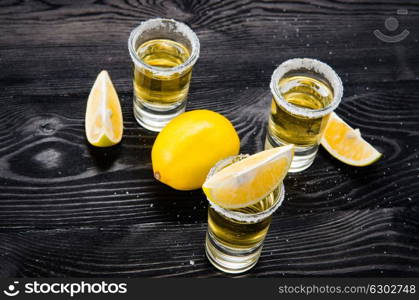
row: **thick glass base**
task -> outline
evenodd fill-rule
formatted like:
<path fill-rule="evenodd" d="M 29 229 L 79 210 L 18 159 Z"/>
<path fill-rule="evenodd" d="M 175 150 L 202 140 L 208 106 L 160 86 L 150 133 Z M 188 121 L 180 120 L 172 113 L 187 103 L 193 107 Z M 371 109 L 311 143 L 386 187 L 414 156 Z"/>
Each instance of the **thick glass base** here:
<path fill-rule="evenodd" d="M 206 243 L 205 248 L 207 257 L 212 264 L 218 269 L 224 272 L 233 274 L 240 273 L 244 272 L 252 268 L 257 262 L 260 256 L 263 245 L 263 242 L 254 247 L 247 249 L 234 248 L 228 247 L 223 245 L 214 238 L 214 237 L 209 230 L 206 235 Z"/>
<path fill-rule="evenodd" d="M 310 167 L 314 160 L 318 150 L 318 145 L 314 145 L 307 147 L 302 147 L 296 146 L 295 148 L 294 157 L 289 170 L 290 173 L 295 173 L 300 172 Z M 268 133 L 266 137 L 265 145 L 265 149 L 267 149 L 282 146 L 289 144 L 281 141 L 277 138 L 272 136 Z"/>
<path fill-rule="evenodd" d="M 144 105 L 143 101 L 134 96 L 133 102 L 134 116 L 137 122 L 143 127 L 151 131 L 160 132 L 165 126 L 168 123 L 174 118 L 184 112 L 186 107 L 186 101 L 183 101 L 174 105 L 171 105 L 167 107 L 158 107 L 154 108 Z"/>

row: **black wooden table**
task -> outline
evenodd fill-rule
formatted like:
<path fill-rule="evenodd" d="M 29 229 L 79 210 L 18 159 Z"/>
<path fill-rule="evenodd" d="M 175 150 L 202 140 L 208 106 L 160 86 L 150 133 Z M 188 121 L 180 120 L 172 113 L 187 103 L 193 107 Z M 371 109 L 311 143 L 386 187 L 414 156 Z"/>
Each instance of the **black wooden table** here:
<path fill-rule="evenodd" d="M 400 2 L 314 0 L 290 1 L 149 1 L 20 1 L 5 0 L 0 5 L 0 276 L 156 276 L 178 276 L 211 277 L 224 275 L 211 266 L 204 255 L 204 238 L 207 225 L 207 203 L 201 191 L 179 192 L 162 185 L 152 178 L 150 154 L 155 135 L 139 127 L 133 118 L 132 103 L 131 63 L 127 48 L 128 33 L 143 20 L 157 16 L 174 18 L 190 25 L 201 40 L 201 55 L 194 69 L 187 110 L 208 108 L 221 113 L 232 121 L 241 136 L 241 153 L 253 153 L 263 149 L 270 100 L 269 81 L 274 68 L 284 60 L 295 57 L 313 57 L 329 63 L 340 75 L 345 85 L 344 97 L 336 113 L 354 127 L 360 128 L 366 139 L 384 153 L 384 158 L 370 167 L 356 168 L 343 165 L 321 149 L 314 164 L 309 170 L 286 178 L 286 202 L 274 216 L 261 259 L 255 268 L 242 276 L 258 277 L 275 276 L 419 276 L 419 54 L 419 3 L 415 0 Z M 119 94 L 124 116 L 124 136 L 121 145 L 108 149 L 96 149 L 87 145 L 84 130 L 84 114 L 87 97 L 96 76 L 103 69 L 108 70 Z M 374 29 L 393 37 L 408 29 L 409 35 L 397 43 L 388 43 L 374 36 Z"/>

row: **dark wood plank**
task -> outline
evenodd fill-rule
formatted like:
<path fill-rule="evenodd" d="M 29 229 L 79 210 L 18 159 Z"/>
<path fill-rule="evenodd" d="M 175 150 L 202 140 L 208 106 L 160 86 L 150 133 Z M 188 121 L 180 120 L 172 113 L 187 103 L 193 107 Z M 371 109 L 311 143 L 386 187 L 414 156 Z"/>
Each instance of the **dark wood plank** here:
<path fill-rule="evenodd" d="M 347 275 L 368 276 L 378 275 L 419 276 L 418 248 L 419 154 L 419 108 L 417 82 L 419 78 L 418 36 L 419 3 L 405 0 L 403 5 L 390 1 L 315 1 L 209 1 L 141 2 L 127 1 L 73 1 L 69 2 L 29 1 L 23 4 L 18 1 L 4 1 L 0 6 L 0 201 L 0 276 L 222 276 L 205 260 L 203 243 L 206 223 L 207 202 L 200 191 L 177 192 L 155 181 L 151 173 L 150 152 L 155 135 L 139 127 L 132 116 L 131 66 L 126 43 L 129 31 L 142 20 L 156 16 L 172 17 L 190 24 L 201 40 L 201 56 L 194 70 L 188 109 L 211 109 L 228 116 L 240 134 L 242 153 L 253 153 L 262 150 L 270 99 L 269 79 L 276 65 L 291 57 L 315 57 L 333 65 L 345 83 L 345 96 L 337 112 L 354 127 L 359 127 L 365 137 L 384 153 L 384 158 L 369 168 L 354 168 L 345 166 L 320 150 L 314 165 L 302 174 L 288 176 L 285 182 L 287 199 L 273 221 L 260 263 L 245 276 L 343 276 Z M 84 113 L 87 95 L 100 69 L 108 69 L 119 93 L 123 108 L 125 132 L 122 143 L 110 149 L 96 149 L 88 146 L 84 136 Z M 374 37 L 372 30 L 383 29 L 385 17 L 394 16 L 398 8 L 408 9 L 408 16 L 399 16 L 401 28 L 408 28 L 411 33 L 405 41 L 397 44 L 385 44 Z"/>
<path fill-rule="evenodd" d="M 124 227 L 119 226 L 95 227 L 82 227 L 74 229 L 30 230 L 25 232 L 1 234 L 3 242 L 0 247 L 5 254 L 0 259 L 1 264 L 8 271 L 3 275 L 20 276 L 30 276 L 34 274 L 41 276 L 151 276 L 155 277 L 178 276 L 219 276 L 224 274 L 214 271 L 205 257 L 203 242 L 207 224 L 191 225 L 167 221 L 163 223 L 141 224 Z M 418 238 L 418 211 L 399 208 L 391 208 L 379 210 L 365 210 L 304 214 L 296 215 L 276 214 L 259 263 L 253 270 L 240 277 L 255 276 L 265 277 L 297 275 L 327 276 L 332 273 L 337 276 L 348 275 L 375 276 L 384 275 L 415 275 L 419 271 L 417 253 L 419 249 Z"/>

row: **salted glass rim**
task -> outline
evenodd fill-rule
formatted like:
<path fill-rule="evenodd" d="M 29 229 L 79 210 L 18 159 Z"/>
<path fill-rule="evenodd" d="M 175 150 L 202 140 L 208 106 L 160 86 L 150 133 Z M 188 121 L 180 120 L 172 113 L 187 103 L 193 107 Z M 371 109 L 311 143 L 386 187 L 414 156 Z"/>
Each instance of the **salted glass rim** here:
<path fill-rule="evenodd" d="M 271 77 L 270 88 L 275 100 L 278 104 L 289 112 L 296 115 L 309 118 L 320 118 L 330 113 L 335 110 L 341 101 L 343 94 L 343 85 L 341 80 L 337 73 L 327 64 L 316 59 L 306 58 L 296 58 L 285 61 L 276 68 Z M 319 75 L 325 79 L 331 86 L 333 90 L 333 99 L 329 105 L 320 109 L 310 109 L 297 106 L 286 101 L 282 95 L 278 82 L 286 74 L 293 71 L 299 71 L 302 70 L 306 70 Z"/>
<path fill-rule="evenodd" d="M 200 50 L 200 42 L 195 32 L 187 25 L 174 19 L 160 18 L 153 18 L 142 22 L 131 31 L 128 41 L 128 47 L 131 58 L 136 66 L 147 70 L 157 75 L 169 76 L 175 73 L 181 73 L 187 68 L 193 66 L 196 62 L 199 56 Z M 166 68 L 151 66 L 145 63 L 138 55 L 135 48 L 135 44 L 140 35 L 144 32 L 151 29 L 162 25 L 164 22 L 171 23 L 175 31 L 185 37 L 191 44 L 191 51 L 190 55 L 186 61 L 179 65 L 174 67 Z"/>
<path fill-rule="evenodd" d="M 258 213 L 252 214 L 247 214 L 226 209 L 216 204 L 207 198 L 208 201 L 213 209 L 224 216 L 238 221 L 249 223 L 255 223 L 267 218 L 275 212 L 282 204 L 285 197 L 285 188 L 282 182 L 279 187 L 275 187 L 280 189 L 275 201 L 274 205 L 263 211 Z M 208 179 L 224 167 L 232 163 L 234 159 L 242 160 L 250 155 L 238 154 L 240 155 L 232 156 L 228 157 L 218 162 L 212 167 L 207 176 L 207 180 Z"/>

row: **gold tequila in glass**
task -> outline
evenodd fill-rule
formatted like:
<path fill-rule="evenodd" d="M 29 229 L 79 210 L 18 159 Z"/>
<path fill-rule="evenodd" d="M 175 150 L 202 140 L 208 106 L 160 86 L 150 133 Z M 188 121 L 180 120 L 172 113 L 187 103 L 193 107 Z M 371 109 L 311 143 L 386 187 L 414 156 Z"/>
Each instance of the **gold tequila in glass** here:
<path fill-rule="evenodd" d="M 341 80 L 332 68 L 326 64 L 314 59 L 291 59 L 280 65 L 273 73 L 270 85 L 273 97 L 268 127 L 268 132 L 265 144 L 266 149 L 293 143 L 296 147 L 293 160 L 289 172 L 298 172 L 307 169 L 313 162 L 324 130 L 331 112 L 337 107 L 341 100 L 343 89 Z"/>
<path fill-rule="evenodd" d="M 152 19 L 142 23 L 132 31 L 128 43 L 129 52 L 134 63 L 133 77 L 134 97 L 134 116 L 139 124 L 152 131 L 159 131 L 173 118 L 185 111 L 186 103 L 193 66 L 198 58 L 200 48 L 199 41 L 195 33 L 185 24 L 169 19 Z"/>
<path fill-rule="evenodd" d="M 264 240 L 268 231 L 271 221 L 272 215 L 281 204 L 284 198 L 284 187 L 282 182 L 272 193 L 257 203 L 240 209 L 226 209 L 219 206 L 209 200 L 208 217 L 208 228 L 206 238 L 206 253 L 209 260 L 216 268 L 228 273 L 240 273 L 250 269 L 256 264 L 260 256 Z M 239 156 L 231 157 L 221 161 L 214 166 L 208 174 L 208 178 L 229 165 L 248 156 L 240 155 Z"/>

